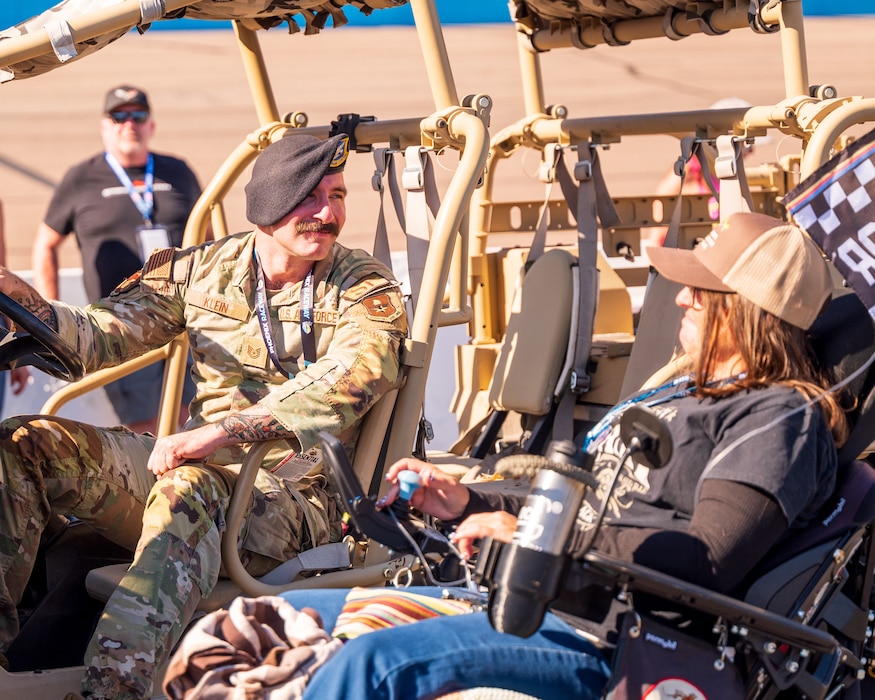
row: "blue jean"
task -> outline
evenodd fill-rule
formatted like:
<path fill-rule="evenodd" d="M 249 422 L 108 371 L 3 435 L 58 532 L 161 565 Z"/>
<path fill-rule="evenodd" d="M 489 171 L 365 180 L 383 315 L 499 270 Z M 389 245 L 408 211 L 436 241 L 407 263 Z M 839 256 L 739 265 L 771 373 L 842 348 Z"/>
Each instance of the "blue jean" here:
<path fill-rule="evenodd" d="M 304 700 L 427 700 L 457 690 L 483 686 L 510 689 L 544 699 L 571 698 L 578 700 L 597 700 L 606 682 L 608 669 L 598 650 L 557 617 L 548 614 L 538 632 L 526 639 L 494 631 L 485 612 L 430 619 L 399 627 L 372 632 L 348 641 L 337 655 L 315 673 L 305 692 Z M 296 608 L 311 607 L 321 614 L 327 631 L 331 631 L 344 602 L 347 590 L 320 589 L 287 592 L 281 595 Z M 409 590 L 429 595 L 440 595 L 440 588 L 417 588 Z"/>

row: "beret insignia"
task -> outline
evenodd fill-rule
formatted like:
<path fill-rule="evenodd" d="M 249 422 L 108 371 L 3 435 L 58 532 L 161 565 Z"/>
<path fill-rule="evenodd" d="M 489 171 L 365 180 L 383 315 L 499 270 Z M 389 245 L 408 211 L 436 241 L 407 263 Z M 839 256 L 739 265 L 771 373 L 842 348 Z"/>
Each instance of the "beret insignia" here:
<path fill-rule="evenodd" d="M 344 165 L 349 155 L 349 137 L 344 136 L 338 144 L 328 168 L 331 170 L 338 168 Z"/>

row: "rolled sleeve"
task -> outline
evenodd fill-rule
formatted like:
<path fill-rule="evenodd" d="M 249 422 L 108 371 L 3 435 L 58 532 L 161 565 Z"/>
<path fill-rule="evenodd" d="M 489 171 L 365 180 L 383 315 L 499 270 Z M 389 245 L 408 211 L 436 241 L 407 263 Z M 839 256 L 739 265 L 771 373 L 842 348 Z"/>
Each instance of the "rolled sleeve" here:
<path fill-rule="evenodd" d="M 62 339 L 75 349 L 82 359 L 88 372 L 119 364 L 142 355 L 150 350 L 162 347 L 185 330 L 183 312 L 173 295 L 162 295 L 137 282 L 128 290 L 93 303 L 83 308 L 75 307 L 59 302 L 51 302 L 58 321 L 58 332 Z"/>

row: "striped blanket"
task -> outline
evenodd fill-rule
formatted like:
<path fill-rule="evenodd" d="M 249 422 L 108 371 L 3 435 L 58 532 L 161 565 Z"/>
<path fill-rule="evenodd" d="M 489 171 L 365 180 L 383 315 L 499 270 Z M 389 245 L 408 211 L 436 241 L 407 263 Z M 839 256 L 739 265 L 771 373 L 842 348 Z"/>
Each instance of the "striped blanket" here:
<path fill-rule="evenodd" d="M 256 598 L 236 598 L 227 610 L 213 611 L 200 620 L 187 632 L 170 661 L 164 680 L 164 691 L 171 700 L 292 700 L 300 698 L 310 677 L 342 647 L 342 641 L 331 637 L 323 628 L 318 614 L 309 609 L 297 610 L 281 597 L 264 596 Z"/>
<path fill-rule="evenodd" d="M 470 604 L 463 601 L 442 599 L 409 592 L 402 589 L 379 589 L 353 588 L 347 596 L 345 604 L 332 632 L 332 637 L 345 640 L 351 639 L 371 631 L 398 626 L 436 617 L 470 612 Z"/>

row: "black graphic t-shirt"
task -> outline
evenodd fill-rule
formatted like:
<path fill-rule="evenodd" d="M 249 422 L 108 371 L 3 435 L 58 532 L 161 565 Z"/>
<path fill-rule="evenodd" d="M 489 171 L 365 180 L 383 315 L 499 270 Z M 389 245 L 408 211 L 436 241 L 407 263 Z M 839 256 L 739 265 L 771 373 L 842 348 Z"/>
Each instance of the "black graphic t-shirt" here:
<path fill-rule="evenodd" d="M 82 257 L 84 282 L 89 302 L 107 296 L 119 283 L 142 267 L 136 232 L 145 220 L 101 153 L 69 169 L 54 193 L 44 220 L 47 225 L 62 235 L 75 233 Z M 201 190 L 195 174 L 182 159 L 155 153 L 154 158 L 154 199 L 153 224 L 166 227 L 173 245 L 181 245 L 185 224 Z M 136 189 L 142 193 L 144 187 L 145 167 L 125 169 Z"/>
<path fill-rule="evenodd" d="M 667 422 L 673 441 L 673 454 L 663 469 L 651 470 L 627 460 L 606 511 L 605 522 L 624 526 L 684 530 L 693 514 L 701 479 L 717 479 L 738 482 L 755 488 L 774 499 L 793 528 L 806 527 L 834 489 L 837 465 L 835 446 L 822 412 L 815 406 L 804 406 L 806 400 L 798 391 L 786 386 L 773 387 L 741 392 L 719 399 L 703 399 L 688 395 L 651 407 Z M 578 526 L 585 530 L 593 523 L 616 466 L 626 448 L 620 440 L 619 425 L 617 421 L 598 446 L 594 470 L 600 486 L 597 493 L 589 492 L 578 518 Z"/>
<path fill-rule="evenodd" d="M 627 460 L 607 508 L 603 525 L 633 528 L 687 531 L 702 483 L 710 479 L 734 482 L 751 487 L 775 502 L 792 530 L 806 528 L 836 487 L 837 450 L 821 410 L 816 406 L 806 406 L 804 396 L 790 387 L 778 385 L 760 389 L 740 392 L 717 399 L 703 399 L 687 394 L 650 407 L 666 421 L 673 440 L 673 454 L 662 469 L 651 470 Z M 620 438 L 619 412 L 612 426 L 597 443 L 593 471 L 600 485 L 597 491 L 588 491 L 577 519 L 576 531 L 591 531 L 604 496 L 625 449 Z M 518 513 L 525 499 L 505 494 L 474 491 L 463 518 L 472 513 L 496 510 Z M 648 401 L 659 400 L 659 394 L 648 396 Z M 666 391 L 676 394 L 677 386 Z"/>

